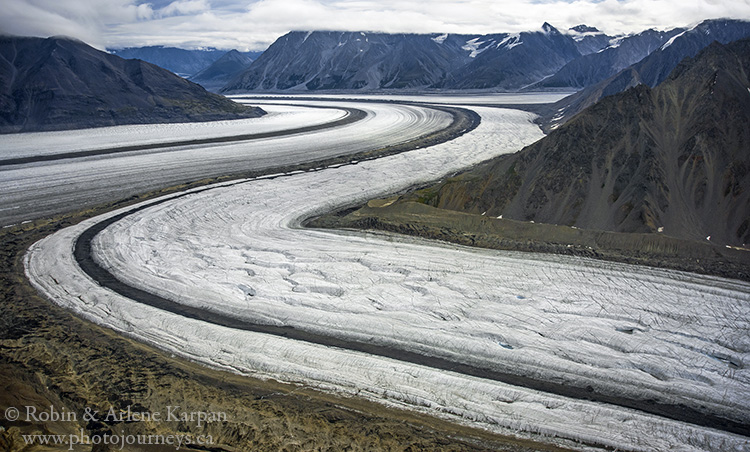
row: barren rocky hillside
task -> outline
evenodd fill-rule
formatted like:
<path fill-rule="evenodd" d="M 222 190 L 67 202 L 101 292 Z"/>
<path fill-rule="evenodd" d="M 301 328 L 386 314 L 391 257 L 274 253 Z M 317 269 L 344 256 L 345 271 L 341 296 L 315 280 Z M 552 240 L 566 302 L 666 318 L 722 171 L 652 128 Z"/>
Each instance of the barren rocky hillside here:
<path fill-rule="evenodd" d="M 710 240 L 715 243 L 742 246 L 750 241 L 750 132 L 750 40 L 742 40 L 726 45 L 714 43 L 693 59 L 685 59 L 663 83 L 653 89 L 643 85 L 600 101 L 540 141 L 511 156 L 500 158 L 418 194 L 422 201 L 436 207 L 506 218 L 618 232 L 653 232 L 688 240 Z"/>

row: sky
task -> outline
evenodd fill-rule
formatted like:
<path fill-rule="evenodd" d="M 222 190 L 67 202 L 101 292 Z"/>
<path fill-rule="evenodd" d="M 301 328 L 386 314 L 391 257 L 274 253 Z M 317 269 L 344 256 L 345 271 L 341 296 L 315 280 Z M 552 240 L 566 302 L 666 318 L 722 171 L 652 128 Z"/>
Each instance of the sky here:
<path fill-rule="evenodd" d="M 705 19 L 720 18 L 750 19 L 750 0 L 518 0 L 514 1 L 458 0 L 337 0 L 22 0 L 4 0 L 0 15 L 0 33 L 27 36 L 65 35 L 79 39 L 100 49 L 160 45 L 188 48 L 214 47 L 219 49 L 262 50 L 288 31 L 331 30 L 424 33 L 456 33 L 479 34 L 536 30 L 546 21 L 561 30 L 580 24 L 594 26 L 611 35 L 638 32 L 649 28 L 666 29 L 691 25 Z"/>

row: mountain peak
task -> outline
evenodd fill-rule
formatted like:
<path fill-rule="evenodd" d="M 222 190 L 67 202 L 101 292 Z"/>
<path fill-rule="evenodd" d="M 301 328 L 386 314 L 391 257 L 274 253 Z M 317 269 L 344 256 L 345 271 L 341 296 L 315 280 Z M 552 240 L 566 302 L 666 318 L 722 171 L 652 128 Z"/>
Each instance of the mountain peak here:
<path fill-rule="evenodd" d="M 253 59 L 235 49 L 229 51 L 209 66 L 196 74 L 190 77 L 190 80 L 200 84 L 209 91 L 216 91 L 237 75 L 250 66 L 253 61 Z"/>
<path fill-rule="evenodd" d="M 559 31 L 553 26 L 547 22 L 544 22 L 543 26 L 542 24 L 542 31 L 546 33 L 559 33 Z"/>
<path fill-rule="evenodd" d="M 248 68 L 222 88 L 221 92 L 307 90 L 417 89 L 518 89 L 548 76 L 568 62 L 580 55 L 573 41 L 563 36 L 551 25 L 545 24 L 545 29 L 511 34 L 505 33 L 482 35 L 447 34 L 399 34 L 352 32 L 318 32 L 307 40 L 304 50 L 299 45 L 304 36 L 282 37 L 275 42 Z"/>
<path fill-rule="evenodd" d="M 82 44 L 86 44 L 84 42 L 77 38 L 65 35 L 54 35 L 47 38 L 46 39 L 50 41 L 69 41 Z"/>
<path fill-rule="evenodd" d="M 666 81 L 653 88 L 642 85 L 603 99 L 576 116 L 563 126 L 516 154 L 493 160 L 433 190 L 433 206 L 471 212 L 483 212 L 508 219 L 574 226 L 587 229 L 632 233 L 658 233 L 685 240 L 703 240 L 710 235 L 713 242 L 739 246 L 750 242 L 750 230 L 748 226 L 750 172 L 739 170 L 750 165 L 747 149 L 750 143 L 750 97 L 747 90 L 750 64 L 750 38 L 728 44 L 712 43 L 694 58 L 685 59 Z"/>
<path fill-rule="evenodd" d="M 596 27 L 592 27 L 584 24 L 580 24 L 578 25 L 570 28 L 570 30 L 575 31 L 579 33 L 600 33 L 600 31 Z"/>

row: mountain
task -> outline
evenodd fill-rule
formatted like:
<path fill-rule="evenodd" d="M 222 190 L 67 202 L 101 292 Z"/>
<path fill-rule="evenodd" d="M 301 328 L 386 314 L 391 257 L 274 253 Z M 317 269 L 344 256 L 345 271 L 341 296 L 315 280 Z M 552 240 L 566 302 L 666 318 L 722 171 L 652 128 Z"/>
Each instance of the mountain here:
<path fill-rule="evenodd" d="M 260 116 L 264 113 L 261 109 L 242 106 L 221 96 L 206 92 L 203 88 L 157 66 L 138 60 L 127 60 L 95 49 L 80 41 L 58 37 L 47 38 L 13 37 L 0 37 L 0 129 L 1 133 L 65 129 L 141 123 L 202 121 Z"/>
<path fill-rule="evenodd" d="M 199 84 L 210 91 L 216 91 L 225 85 L 231 79 L 249 67 L 253 61 L 250 57 L 235 50 L 231 50 L 222 56 L 212 64 L 203 70 L 188 78 L 190 80 Z"/>
<path fill-rule="evenodd" d="M 607 35 L 596 28 L 583 24 L 570 28 L 565 33 L 571 37 L 575 41 L 577 50 L 583 55 L 585 55 L 597 52 L 609 46 L 615 38 Z"/>
<path fill-rule="evenodd" d="M 541 140 L 512 155 L 498 158 L 430 189 L 429 196 L 419 195 L 436 207 L 525 221 L 573 226 L 578 228 L 618 232 L 659 233 L 676 238 L 705 241 L 710 237 L 711 243 L 742 246 L 750 242 L 750 67 L 750 38 L 725 45 L 715 41 L 694 58 L 685 58 L 657 88 L 640 85 L 596 103 Z"/>
<path fill-rule="evenodd" d="M 561 68 L 557 73 L 535 85 L 535 89 L 541 88 L 558 87 L 582 88 L 593 85 L 614 75 L 626 68 L 638 62 L 663 45 L 670 39 L 685 30 L 683 29 L 675 29 L 668 31 L 657 31 L 652 29 L 637 34 L 610 39 L 607 44 L 598 51 L 584 55 L 571 61 Z"/>
<path fill-rule="evenodd" d="M 689 29 L 675 29 L 667 31 L 648 30 L 634 35 L 611 37 L 589 25 L 579 25 L 563 32 L 546 23 L 537 31 L 475 35 L 434 34 L 430 35 L 319 31 L 309 32 L 291 32 L 277 39 L 247 70 L 230 80 L 220 92 L 277 91 L 414 89 L 477 89 L 511 91 L 526 89 L 589 88 L 557 105 L 553 112 L 559 122 L 570 117 L 603 96 L 621 91 L 642 81 L 652 87 L 663 80 L 682 58 L 694 55 L 714 40 L 726 43 L 749 35 L 750 22 L 725 19 L 705 21 Z"/>
<path fill-rule="evenodd" d="M 516 90 L 552 75 L 567 63 L 581 55 L 574 40 L 569 36 L 563 34 L 549 24 L 544 22 L 541 31 L 512 34 L 490 35 L 476 40 L 476 44 L 482 44 L 473 60 L 453 73 L 452 79 L 439 86 L 447 88 L 474 89 L 495 88 L 505 90 Z"/>
<path fill-rule="evenodd" d="M 697 25 L 674 35 L 658 48 L 637 63 L 602 81 L 586 88 L 564 99 L 553 105 L 552 112 L 548 117 L 554 115 L 556 124 L 561 123 L 604 97 L 621 92 L 640 83 L 653 87 L 664 80 L 683 58 L 695 56 L 699 51 L 715 41 L 725 44 L 743 38 L 750 37 L 750 22 L 726 19 L 704 21 Z"/>
<path fill-rule="evenodd" d="M 235 91 L 274 90 L 368 89 L 418 87 L 430 86 L 443 80 L 453 65 L 468 61 L 470 51 L 461 49 L 460 44 L 467 42 L 457 37 L 438 37 L 426 35 L 317 31 L 313 32 L 291 32 L 279 38 L 243 73 L 228 83 L 222 92 Z"/>
<path fill-rule="evenodd" d="M 545 23 L 540 31 L 512 34 L 505 33 L 486 35 L 432 35 L 318 31 L 312 32 L 291 32 L 275 41 L 246 71 L 229 82 L 221 92 L 284 90 L 366 89 L 433 88 L 468 89 L 482 88 L 517 89 L 551 75 L 568 62 L 581 55 L 573 39 Z"/>
<path fill-rule="evenodd" d="M 214 49 L 205 49 L 189 50 L 171 47 L 155 46 L 148 46 L 144 47 L 138 47 L 118 49 L 108 49 L 109 52 L 125 59 L 139 59 L 156 65 L 169 70 L 183 77 L 187 77 L 197 73 L 208 67 L 225 54 L 225 51 Z"/>

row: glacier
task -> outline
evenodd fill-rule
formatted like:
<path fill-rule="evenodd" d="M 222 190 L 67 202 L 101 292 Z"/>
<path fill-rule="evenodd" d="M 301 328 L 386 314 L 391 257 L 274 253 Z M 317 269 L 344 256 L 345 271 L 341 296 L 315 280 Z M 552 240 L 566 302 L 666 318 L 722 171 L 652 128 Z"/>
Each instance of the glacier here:
<path fill-rule="evenodd" d="M 451 115 L 445 112 L 411 105 L 391 106 L 361 102 L 347 103 L 346 108 L 358 108 L 366 113 L 366 118 L 344 127 L 249 141 L 195 145 L 170 146 L 158 149 L 143 150 L 4 166 L 0 165 L 0 224 L 7 225 L 63 213 L 72 205 L 83 207 L 128 197 L 164 187 L 207 178 L 319 160 L 398 144 L 440 129 L 450 123 Z M 140 126 L 65 132 L 50 132 L 2 136 L 9 157 L 44 155 L 89 149 L 85 143 L 96 143 L 93 149 L 110 144 L 148 144 L 154 141 L 165 143 L 190 137 L 215 138 L 240 134 L 281 131 L 330 122 L 343 117 L 347 113 L 329 101 L 307 102 L 300 100 L 294 102 L 296 106 L 274 106 L 279 100 L 267 99 L 254 99 L 251 104 L 261 105 L 273 113 L 258 119 L 211 123 Z"/>
<path fill-rule="evenodd" d="M 94 259 L 124 282 L 177 302 L 258 322 L 285 325 L 355 340 L 369 341 L 477 365 L 592 387 L 627 397 L 656 397 L 678 403 L 704 405 L 735 418 L 743 418 L 750 395 L 750 376 L 745 363 L 750 362 L 750 285 L 742 282 L 673 271 L 560 256 L 482 250 L 386 234 L 305 229 L 300 224 L 306 218 L 437 179 L 501 153 L 514 152 L 542 136 L 529 113 L 495 108 L 471 107 L 483 116 L 479 128 L 450 142 L 384 158 L 318 171 L 236 181 L 169 197 L 169 201 L 141 209 L 110 225 L 92 240 Z M 628 450 L 746 450 L 748 438 L 605 404 L 571 399 L 496 382 L 371 355 L 218 326 L 186 318 L 137 303 L 98 285 L 78 267 L 70 251 L 83 229 L 133 208 L 124 208 L 62 230 L 31 246 L 25 260 L 28 278 L 47 297 L 83 317 L 179 355 L 234 372 L 302 384 L 416 410 L 501 433 L 577 446 L 573 441 Z"/>

